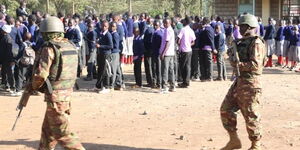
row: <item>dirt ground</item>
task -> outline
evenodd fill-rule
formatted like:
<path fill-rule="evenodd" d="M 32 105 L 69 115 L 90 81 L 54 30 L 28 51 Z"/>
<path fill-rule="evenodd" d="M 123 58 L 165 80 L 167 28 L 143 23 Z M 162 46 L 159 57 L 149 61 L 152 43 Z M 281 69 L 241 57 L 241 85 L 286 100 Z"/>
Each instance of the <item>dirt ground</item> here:
<path fill-rule="evenodd" d="M 219 110 L 221 103 L 231 84 L 231 81 L 206 83 L 200 82 L 192 82 L 190 88 L 186 89 L 177 89 L 176 93 L 162 94 L 155 91 L 145 88 L 139 90 L 128 88 L 124 91 L 116 91 L 106 94 L 98 94 L 93 92 L 94 82 L 86 82 L 81 80 L 80 83 L 81 90 L 73 93 L 71 124 L 72 131 L 78 134 L 84 146 L 88 150 L 142 150 L 146 149 L 153 150 L 215 150 L 219 149 L 226 144 L 228 137 L 222 126 L 220 119 Z M 291 72 L 286 69 L 279 68 L 265 69 L 263 77 L 263 94 L 261 99 L 262 109 L 263 138 L 262 141 L 264 150 L 300 150 L 300 73 Z M 42 96 L 32 96 L 19 121 L 14 132 L 10 131 L 17 114 L 15 108 L 20 98 L 3 96 L 3 92 L 0 98 L 0 150 L 28 150 L 37 149 L 41 131 L 41 127 L 45 110 L 45 103 Z M 244 121 L 240 113 L 238 116 L 238 124 L 239 132 L 243 145 L 243 150 L 248 149 L 250 144 L 247 135 Z M 134 80 L 132 70 L 133 65 L 125 66 L 126 80 L 127 85 L 132 84 Z M 231 71 L 227 71 L 229 76 Z"/>

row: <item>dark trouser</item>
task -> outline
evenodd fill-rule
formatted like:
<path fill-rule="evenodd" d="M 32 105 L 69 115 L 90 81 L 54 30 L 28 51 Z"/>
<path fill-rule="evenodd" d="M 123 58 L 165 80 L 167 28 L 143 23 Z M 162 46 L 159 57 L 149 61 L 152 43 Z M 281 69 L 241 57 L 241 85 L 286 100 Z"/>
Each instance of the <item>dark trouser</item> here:
<path fill-rule="evenodd" d="M 117 72 L 120 66 L 120 54 L 118 53 L 112 53 L 111 56 L 111 62 L 112 76 L 110 80 L 110 87 L 113 88 L 114 88 L 116 80 L 117 74 Z"/>
<path fill-rule="evenodd" d="M 200 50 L 200 67 L 201 75 L 200 79 L 203 80 L 211 80 L 213 78 L 212 75 L 213 70 L 212 55 L 211 51 L 204 50 Z"/>
<path fill-rule="evenodd" d="M 218 74 L 218 78 L 221 79 L 225 80 L 227 79 L 226 74 L 227 74 L 226 69 L 224 58 L 224 52 L 218 52 L 217 57 L 217 64 Z"/>
<path fill-rule="evenodd" d="M 152 85 L 153 76 L 152 75 L 152 70 L 151 65 L 152 67 L 151 63 L 152 65 L 152 60 L 151 56 L 145 56 L 144 58 L 144 62 L 145 72 L 146 76 L 147 84 Z"/>
<path fill-rule="evenodd" d="M 95 49 L 91 50 L 91 51 L 87 58 L 88 58 L 87 67 L 87 73 L 88 71 L 87 77 L 89 77 L 93 78 L 94 72 L 96 65 L 95 67 L 96 61 L 96 56 L 97 58 L 96 54 L 97 56 L 96 52 L 96 49 Z"/>
<path fill-rule="evenodd" d="M 173 55 L 173 59 L 174 69 L 173 68 L 175 81 L 176 83 L 178 80 L 178 67 L 179 69 L 178 64 L 178 58 L 176 52 L 174 57 Z M 170 81 L 171 77 L 171 72 L 170 71 L 172 70 L 169 69 L 169 82 L 172 82 Z"/>
<path fill-rule="evenodd" d="M 152 65 L 153 85 L 155 85 L 159 87 L 161 86 L 161 61 L 159 57 L 160 56 L 152 56 L 152 62 L 151 66 Z"/>
<path fill-rule="evenodd" d="M 15 80 L 16 91 L 19 92 L 21 89 L 22 91 L 23 85 L 24 80 L 25 82 L 25 76 L 27 69 L 27 67 L 26 66 L 22 66 L 19 62 L 19 64 L 15 65 L 15 70 L 14 74 Z"/>
<path fill-rule="evenodd" d="M 108 60 L 110 60 L 110 54 L 106 54 L 100 53 L 97 55 L 98 71 L 98 79 L 96 85 L 97 88 L 100 89 L 104 87 L 104 86 L 108 86 L 109 84 L 109 78 L 107 72 L 107 65 L 109 65 L 105 62 Z"/>
<path fill-rule="evenodd" d="M 193 79 L 198 79 L 200 76 L 200 56 L 199 52 L 201 51 L 197 50 L 193 50 L 192 53 L 191 69 L 191 77 L 195 78 Z"/>
<path fill-rule="evenodd" d="M 173 86 L 174 86 L 175 81 L 174 70 L 174 56 L 165 56 L 162 61 L 161 64 L 162 68 L 161 66 L 162 72 L 162 88 L 165 88 L 167 84 L 169 75 L 169 71 L 170 73 L 170 85 Z"/>
<path fill-rule="evenodd" d="M 180 61 L 179 59 L 180 64 L 180 68 L 183 81 L 183 84 L 189 86 L 190 79 L 191 69 L 191 62 L 192 52 L 181 52 L 180 55 Z"/>
<path fill-rule="evenodd" d="M 180 59 L 180 54 L 178 53 L 174 54 L 176 55 L 174 61 L 175 63 L 176 61 L 176 66 L 173 67 L 177 69 L 176 70 L 177 75 L 175 75 L 176 77 L 176 81 L 178 82 L 182 82 L 182 75 L 180 67 L 180 61 L 179 63 Z"/>
<path fill-rule="evenodd" d="M 141 86 L 142 86 L 142 72 L 141 70 L 142 58 L 138 57 L 140 58 L 138 58 L 135 60 L 134 61 L 134 75 L 135 77 L 136 85 Z"/>
<path fill-rule="evenodd" d="M 121 85 L 124 84 L 124 77 L 121 64 L 120 61 L 120 59 L 119 60 L 119 64 L 117 69 L 117 73 L 116 77 L 115 86 L 119 87 L 123 86 Z M 121 52 L 119 55 L 119 58 L 121 56 Z"/>
<path fill-rule="evenodd" d="M 14 71 L 15 65 L 13 66 L 10 65 L 10 62 L 6 62 L 2 64 L 3 73 L 2 80 L 2 84 L 6 86 L 7 87 L 12 88 L 10 89 L 15 89 L 15 84 Z"/>

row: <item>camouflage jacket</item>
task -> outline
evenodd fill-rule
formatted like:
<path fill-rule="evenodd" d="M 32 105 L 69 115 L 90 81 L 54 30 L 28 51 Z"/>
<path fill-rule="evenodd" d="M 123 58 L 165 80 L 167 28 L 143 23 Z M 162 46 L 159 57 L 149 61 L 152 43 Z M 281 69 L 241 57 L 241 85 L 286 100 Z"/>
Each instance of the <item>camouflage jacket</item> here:
<path fill-rule="evenodd" d="M 77 65 L 73 65 L 78 63 L 78 58 L 76 53 L 76 58 L 68 56 L 61 58 L 60 55 L 64 52 L 65 48 L 61 47 L 59 50 L 55 48 L 49 44 L 45 44 L 41 49 L 37 56 L 34 66 L 33 72 L 32 83 L 32 90 L 39 90 L 44 87 L 45 81 L 50 78 L 51 85 L 53 89 L 53 93 L 51 94 L 45 92 L 45 100 L 54 102 L 57 101 L 70 101 L 70 96 L 73 90 L 73 87 L 76 79 L 76 75 Z M 51 41 L 54 43 L 68 43 L 68 39 L 58 38 Z M 64 63 L 68 62 L 69 66 L 62 65 L 62 69 L 60 71 L 58 65 L 57 65 L 59 61 Z M 52 79 L 59 71 L 60 76 L 58 80 Z M 71 47 L 66 48 L 69 49 Z M 68 59 L 71 58 L 71 62 L 70 59 Z M 69 65 L 72 64 L 72 66 Z"/>

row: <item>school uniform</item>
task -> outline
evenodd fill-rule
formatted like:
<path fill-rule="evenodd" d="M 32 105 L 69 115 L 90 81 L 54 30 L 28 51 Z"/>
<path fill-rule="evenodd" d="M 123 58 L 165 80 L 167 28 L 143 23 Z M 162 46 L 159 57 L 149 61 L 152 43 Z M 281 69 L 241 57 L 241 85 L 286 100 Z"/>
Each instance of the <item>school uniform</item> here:
<path fill-rule="evenodd" d="M 205 26 L 203 30 L 200 34 L 199 36 L 200 46 L 200 69 L 201 75 L 200 80 L 205 81 L 209 81 L 213 79 L 213 71 L 212 54 L 212 50 L 216 49 L 215 48 L 214 39 L 214 29 L 210 26 Z"/>
<path fill-rule="evenodd" d="M 88 71 L 87 77 L 91 79 L 95 78 L 94 77 L 95 66 L 96 62 L 96 57 L 97 53 L 96 44 L 97 34 L 95 30 L 90 30 L 92 31 L 88 31 L 86 34 L 87 45 L 88 49 L 87 54 L 88 58 L 87 65 L 87 73 Z"/>
<path fill-rule="evenodd" d="M 133 57 L 134 69 L 134 73 L 136 84 L 136 85 L 141 87 L 142 85 L 142 73 L 141 68 L 142 60 L 144 53 L 145 50 L 143 36 L 139 35 L 140 36 L 134 37 L 133 44 Z"/>
<path fill-rule="evenodd" d="M 300 35 L 299 33 L 297 34 L 293 34 L 291 38 L 290 45 L 289 54 L 288 56 L 290 61 L 299 62 L 300 60 L 300 55 L 299 57 L 300 53 Z"/>
<path fill-rule="evenodd" d="M 197 29 L 199 30 L 194 31 L 195 33 L 196 38 L 195 43 L 192 47 L 192 52 L 191 69 L 191 78 L 194 79 L 199 79 L 200 77 L 200 58 L 199 60 L 200 56 L 199 55 L 200 49 L 199 44 L 200 46 L 199 35 L 201 31 L 201 30 Z"/>
<path fill-rule="evenodd" d="M 8 88 L 15 89 L 15 81 L 13 71 L 13 66 L 11 66 L 11 63 L 15 61 L 14 60 L 12 49 L 13 46 L 12 45 L 13 41 L 10 35 L 9 34 L 2 36 L 2 38 L 0 40 L 0 46 L 1 44 L 0 51 L 0 59 L 2 63 L 2 68 L 1 72 L 2 80 L 1 84 L 5 86 L 5 88 Z"/>
<path fill-rule="evenodd" d="M 154 28 L 152 26 L 148 26 L 145 32 L 144 37 L 144 44 L 145 48 L 144 59 L 144 64 L 146 77 L 147 83 L 150 86 L 152 86 L 152 79 L 153 81 L 152 74 L 152 70 L 151 66 L 152 60 L 152 42 L 151 40 L 154 32 Z"/>
<path fill-rule="evenodd" d="M 264 38 L 265 42 L 266 40 L 267 56 L 272 56 L 274 54 L 275 50 L 275 42 L 274 38 L 275 34 L 276 30 L 275 32 L 275 27 L 272 25 L 270 25 L 266 27 L 266 32 Z"/>
<path fill-rule="evenodd" d="M 120 47 L 120 37 L 118 32 L 116 30 L 115 32 L 111 32 L 113 44 L 113 47 L 111 55 L 111 64 L 112 76 L 110 80 L 110 88 L 114 88 L 116 80 L 117 75 L 117 71 L 120 66 L 119 67 L 120 63 L 120 50 L 121 52 Z"/>
<path fill-rule="evenodd" d="M 288 51 L 290 46 L 290 42 L 292 34 L 292 26 L 285 26 L 283 30 L 284 40 L 283 53 L 283 57 L 287 57 L 286 60 L 288 60 Z"/>
<path fill-rule="evenodd" d="M 133 20 L 132 18 L 128 18 L 126 21 L 127 35 L 126 42 L 127 48 L 126 50 L 128 51 L 123 51 L 123 53 L 122 54 L 126 56 L 131 55 L 133 55 L 133 37 L 134 39 L 133 31 L 134 25 Z M 123 58 L 124 61 L 122 62 L 126 61 L 124 59 L 126 58 Z"/>
<path fill-rule="evenodd" d="M 277 64 L 282 65 L 283 65 L 283 57 L 284 41 L 284 36 L 283 34 L 284 26 L 282 26 L 278 28 L 275 39 L 276 41 L 276 54 L 278 58 L 278 60 Z"/>
<path fill-rule="evenodd" d="M 217 33 L 215 36 L 214 43 L 215 41 L 215 46 L 218 53 L 217 54 L 217 63 L 218 75 L 217 79 L 220 80 L 225 80 L 227 79 L 226 74 L 227 74 L 226 69 L 224 57 L 225 51 L 225 38 L 224 34 L 220 33 Z"/>
<path fill-rule="evenodd" d="M 76 28 L 69 28 L 65 34 L 65 38 L 66 38 L 70 41 L 75 44 L 75 45 L 78 49 L 80 48 L 80 44 L 79 43 L 81 42 L 80 31 Z"/>
<path fill-rule="evenodd" d="M 161 29 L 157 29 L 159 30 L 155 30 L 152 37 L 152 56 L 152 65 L 151 63 L 152 71 L 152 75 L 153 79 L 152 82 L 153 86 L 155 86 L 159 88 L 161 88 L 161 61 L 159 56 L 161 43 L 162 41 L 163 34 L 163 30 Z"/>
<path fill-rule="evenodd" d="M 98 77 L 97 81 L 96 86 L 98 89 L 103 89 L 108 87 L 109 83 L 109 77 L 111 72 L 109 72 L 109 70 L 110 64 L 109 66 L 111 51 L 113 48 L 113 41 L 111 33 L 107 32 L 109 31 L 105 31 L 100 33 L 98 38 L 99 38 L 98 42 L 100 46 L 97 50 L 97 55 L 98 73 Z"/>
<path fill-rule="evenodd" d="M 179 39 L 180 40 L 179 49 L 180 54 L 179 61 L 180 68 L 183 81 L 182 84 L 182 86 L 189 86 L 190 79 L 191 73 L 191 64 L 192 52 L 191 43 L 195 41 L 196 39 L 196 37 L 194 31 L 188 25 L 181 29 L 181 30 L 178 36 L 177 36 Z"/>
<path fill-rule="evenodd" d="M 173 29 L 170 25 L 170 27 L 164 29 L 164 31 L 160 48 L 160 56 L 164 58 L 161 61 L 162 80 L 162 88 L 165 92 L 168 88 L 167 87 L 167 85 L 169 81 L 171 90 L 175 89 L 175 82 L 174 65 L 175 47 L 175 34 Z"/>

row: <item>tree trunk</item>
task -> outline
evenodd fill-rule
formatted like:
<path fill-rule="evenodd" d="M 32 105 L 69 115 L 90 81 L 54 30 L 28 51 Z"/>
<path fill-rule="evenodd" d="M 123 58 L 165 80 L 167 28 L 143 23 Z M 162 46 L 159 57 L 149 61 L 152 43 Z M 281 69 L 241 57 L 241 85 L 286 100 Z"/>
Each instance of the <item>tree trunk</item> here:
<path fill-rule="evenodd" d="M 177 15 L 182 15 L 181 11 L 182 1 L 183 0 L 174 0 L 174 14 Z"/>

